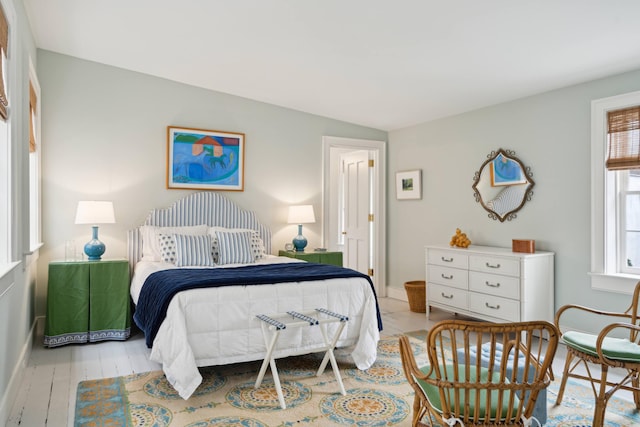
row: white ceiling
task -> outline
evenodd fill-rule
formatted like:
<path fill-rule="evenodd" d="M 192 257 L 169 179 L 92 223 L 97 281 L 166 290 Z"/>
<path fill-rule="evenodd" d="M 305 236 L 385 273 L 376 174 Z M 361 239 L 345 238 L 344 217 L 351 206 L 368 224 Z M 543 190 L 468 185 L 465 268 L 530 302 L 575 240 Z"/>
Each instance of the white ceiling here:
<path fill-rule="evenodd" d="M 392 130 L 613 74 L 640 69 L 640 0 L 190 0 L 23 0 L 39 48 L 193 85 L 383 130 Z"/>

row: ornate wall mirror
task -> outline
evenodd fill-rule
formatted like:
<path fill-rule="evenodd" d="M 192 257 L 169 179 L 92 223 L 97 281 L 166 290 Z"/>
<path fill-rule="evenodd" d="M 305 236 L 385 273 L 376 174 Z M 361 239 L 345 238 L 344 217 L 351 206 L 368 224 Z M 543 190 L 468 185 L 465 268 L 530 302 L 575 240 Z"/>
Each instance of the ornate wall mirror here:
<path fill-rule="evenodd" d="M 533 194 L 532 189 L 535 184 L 529 167 L 525 167 L 521 161 L 516 157 L 514 151 L 500 149 L 497 151 L 493 151 L 487 156 L 487 160 L 481 165 L 479 171 L 475 172 L 473 188 L 475 198 L 489 214 L 489 218 L 502 222 L 516 218 L 516 212 L 522 208 L 526 201 L 530 201 Z"/>

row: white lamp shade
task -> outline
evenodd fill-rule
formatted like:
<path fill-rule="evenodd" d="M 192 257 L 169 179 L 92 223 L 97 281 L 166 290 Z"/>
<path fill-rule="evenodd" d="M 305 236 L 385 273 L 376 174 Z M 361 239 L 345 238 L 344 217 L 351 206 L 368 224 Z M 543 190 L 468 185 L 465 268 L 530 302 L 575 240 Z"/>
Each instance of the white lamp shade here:
<path fill-rule="evenodd" d="M 98 224 L 115 223 L 115 217 L 113 205 L 112 201 L 79 201 L 78 203 L 75 221 L 76 224 Z"/>
<path fill-rule="evenodd" d="M 298 224 L 309 223 L 315 223 L 315 219 L 313 207 L 312 205 L 298 205 L 294 206 L 290 206 L 288 216 L 288 223 Z"/>

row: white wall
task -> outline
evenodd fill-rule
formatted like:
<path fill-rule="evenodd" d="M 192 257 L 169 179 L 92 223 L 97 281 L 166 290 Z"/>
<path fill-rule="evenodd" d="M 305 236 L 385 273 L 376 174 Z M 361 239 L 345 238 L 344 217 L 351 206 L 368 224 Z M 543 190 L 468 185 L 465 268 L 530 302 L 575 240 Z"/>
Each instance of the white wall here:
<path fill-rule="evenodd" d="M 408 280 L 424 279 L 424 244 L 447 244 L 458 226 L 466 232 L 474 244 L 510 247 L 512 238 L 535 239 L 537 249 L 555 252 L 555 308 L 568 303 L 576 303 L 611 309 L 626 309 L 630 296 L 591 290 L 588 273 L 590 265 L 590 100 L 640 90 L 640 70 L 554 91 L 391 132 L 389 136 L 388 272 L 388 286 L 401 287 Z M 526 166 L 530 166 L 535 183 L 533 199 L 526 204 L 513 221 L 501 222 L 487 218 L 487 212 L 474 200 L 472 187 L 474 175 L 491 151 L 501 148 L 513 150 Z M 395 172 L 410 169 L 423 169 L 423 199 L 418 201 L 399 201 L 395 199 Z"/>
<path fill-rule="evenodd" d="M 43 172 L 43 232 L 45 245 L 42 250 L 38 286 L 38 313 L 43 316 L 46 293 L 47 261 L 64 258 L 64 241 L 74 239 L 80 252 L 83 244 L 90 239 L 90 227 L 73 224 L 77 201 L 95 199 L 114 200 L 117 224 L 100 226 L 100 238 L 107 246 L 105 257 L 124 257 L 126 253 L 126 231 L 142 223 L 151 208 L 167 206 L 190 191 L 165 189 L 167 125 L 246 133 L 245 188 L 244 192 L 224 192 L 227 196 L 246 208 L 256 211 L 259 219 L 271 227 L 273 232 L 272 251 L 276 252 L 298 232 L 295 226 L 286 224 L 287 208 L 290 204 L 314 204 L 318 222 L 304 227 L 310 247 L 319 246 L 321 237 L 322 135 L 385 140 L 386 132 L 337 121 L 82 60 L 47 51 L 38 50 L 38 73 L 42 90 Z"/>
<path fill-rule="evenodd" d="M 24 363 L 30 354 L 31 340 L 35 325 L 34 298 L 36 283 L 36 264 L 38 253 L 27 255 L 30 250 L 29 237 L 29 155 L 28 151 L 29 111 L 29 60 L 36 61 L 36 49 L 24 8 L 21 0 L 1 0 L 2 6 L 9 23 L 9 60 L 8 65 L 9 83 L 7 90 L 10 103 L 9 118 L 11 136 L 8 147 L 2 147 L 2 153 L 9 153 L 8 166 L 10 173 L 9 206 L 1 205 L 0 209 L 7 210 L 7 215 L 10 219 L 9 252 L 12 269 L 0 271 L 0 425 L 4 425 L 21 381 Z M 2 170 L 2 174 L 6 174 L 6 170 Z"/>

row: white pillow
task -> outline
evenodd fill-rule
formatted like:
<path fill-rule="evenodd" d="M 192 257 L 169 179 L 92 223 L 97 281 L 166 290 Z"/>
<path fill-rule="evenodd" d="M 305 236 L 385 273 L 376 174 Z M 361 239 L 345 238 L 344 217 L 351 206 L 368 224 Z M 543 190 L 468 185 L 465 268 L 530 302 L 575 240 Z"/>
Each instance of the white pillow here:
<path fill-rule="evenodd" d="M 221 265 L 226 264 L 234 264 L 238 263 L 245 264 L 255 262 L 255 256 L 251 248 L 251 231 L 215 231 L 217 244 L 218 258 L 217 263 Z"/>
<path fill-rule="evenodd" d="M 203 235 L 207 234 L 208 226 L 205 224 L 202 225 L 192 226 L 168 227 L 163 227 L 146 225 L 139 228 L 143 243 L 142 261 L 161 261 L 161 251 L 158 243 L 157 236 L 159 234 L 165 234 L 169 235 L 173 234 L 194 235 Z"/>
<path fill-rule="evenodd" d="M 211 267 L 215 265 L 211 254 L 211 236 L 207 235 L 187 235 L 175 234 L 174 236 L 176 251 L 176 266 L 180 267 L 187 266 L 206 266 Z"/>
<path fill-rule="evenodd" d="M 266 251 L 264 242 L 257 231 L 252 229 L 236 228 L 214 227 L 209 227 L 209 233 L 213 239 L 213 253 L 214 261 L 218 264 L 219 252 L 218 243 L 215 232 L 218 231 L 228 232 L 243 231 L 251 232 L 251 249 L 254 256 L 254 260 L 262 259 L 266 257 Z"/>

